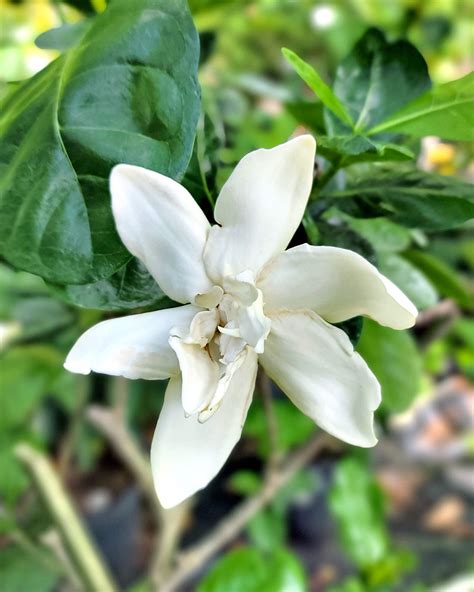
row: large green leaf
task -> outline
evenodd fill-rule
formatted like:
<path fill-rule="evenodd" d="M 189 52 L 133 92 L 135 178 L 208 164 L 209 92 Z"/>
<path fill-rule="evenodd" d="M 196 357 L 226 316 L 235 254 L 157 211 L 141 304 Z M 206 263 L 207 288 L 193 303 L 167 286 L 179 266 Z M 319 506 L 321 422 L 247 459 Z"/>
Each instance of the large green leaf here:
<path fill-rule="evenodd" d="M 167 308 L 173 305 L 172 301 L 165 295 L 141 262 L 134 258 L 110 277 L 90 284 L 58 286 L 50 284 L 51 289 L 61 298 L 77 306 L 93 309 L 116 311 L 145 307 L 162 308 Z"/>
<path fill-rule="evenodd" d="M 363 463 L 352 457 L 348 457 L 338 463 L 334 476 L 334 481 L 329 494 L 329 507 L 336 520 L 341 541 L 345 551 L 359 567 L 366 568 L 381 560 L 387 552 L 389 543 L 384 520 L 382 496 L 370 473 Z"/>
<path fill-rule="evenodd" d="M 462 78 L 433 88 L 419 97 L 378 125 L 368 131 L 372 134 L 383 132 L 400 132 L 419 137 L 434 135 L 450 140 L 474 140 L 474 73 L 470 73 Z"/>
<path fill-rule="evenodd" d="M 380 382 L 382 389 L 382 405 L 384 409 L 394 412 L 402 411 L 407 408 L 419 392 L 421 376 L 421 358 L 413 339 L 408 332 L 394 330 L 380 325 L 366 318 L 362 335 L 358 344 L 357 349 Z"/>
<path fill-rule="evenodd" d="M 283 48 L 282 52 L 284 56 L 298 74 L 328 109 L 340 120 L 350 127 L 353 123 L 351 117 L 345 107 L 327 84 L 322 79 L 315 69 L 303 60 L 295 53 L 287 48 Z"/>
<path fill-rule="evenodd" d="M 333 90 L 349 112 L 355 124 L 356 131 L 367 129 L 380 122 L 428 89 L 431 85 L 425 61 L 416 48 L 407 41 L 401 40 L 391 43 L 387 42 L 382 32 L 376 29 L 369 29 L 357 43 L 351 52 L 341 63 L 337 69 Z M 345 135 L 347 130 L 331 113 L 327 113 L 328 129 L 332 135 Z"/>
<path fill-rule="evenodd" d="M 348 136 L 320 136 L 317 138 L 318 154 L 332 161 L 337 161 L 340 168 L 356 163 L 365 162 L 375 162 L 412 160 L 414 156 L 413 152 L 405 147 L 390 143 L 376 142 L 370 139 L 360 135 Z"/>
<path fill-rule="evenodd" d="M 301 566 L 296 557 L 286 550 L 279 550 L 269 555 L 265 555 L 256 549 L 249 547 L 242 547 L 229 552 L 221 559 L 220 559 L 198 586 L 197 592 L 306 592 L 305 577 Z"/>
<path fill-rule="evenodd" d="M 143 166 L 176 178 L 183 174 L 191 153 L 199 111 L 199 90 L 196 77 L 199 52 L 198 39 L 185 0 L 166 1 L 162 0 L 115 0 L 95 20 L 78 45 L 7 96 L 1 108 L 0 189 L 0 249 L 4 257 L 15 266 L 38 274 L 52 282 L 77 284 L 88 283 L 111 276 L 131 258 L 117 235 L 109 204 L 108 177 L 113 164 L 123 162 Z"/>
<path fill-rule="evenodd" d="M 330 193 L 326 197 L 337 198 L 374 198 L 381 204 L 385 206 L 387 214 L 391 214 L 393 220 L 407 226 L 435 230 L 447 229 L 455 227 L 474 217 L 474 197 L 471 185 L 455 178 L 425 172 L 409 166 L 400 166 L 367 171 L 352 180 L 344 190 Z"/>

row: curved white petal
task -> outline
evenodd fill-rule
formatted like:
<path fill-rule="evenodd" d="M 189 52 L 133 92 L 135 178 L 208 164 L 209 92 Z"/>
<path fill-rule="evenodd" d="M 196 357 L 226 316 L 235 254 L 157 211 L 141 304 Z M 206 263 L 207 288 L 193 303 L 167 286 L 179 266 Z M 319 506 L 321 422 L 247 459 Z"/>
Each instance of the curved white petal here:
<path fill-rule="evenodd" d="M 250 153 L 241 160 L 223 187 L 216 203 L 215 218 L 220 225 L 211 227 L 205 251 L 205 262 L 208 273 L 217 283 L 224 277 L 248 270 L 257 271 L 273 256 L 285 249 L 301 221 L 312 185 L 316 141 L 306 134 L 269 150 L 261 149 Z"/>
<path fill-rule="evenodd" d="M 258 286 L 264 294 L 265 310 L 284 308 L 312 310 L 329 322 L 337 323 L 358 315 L 367 315 L 382 325 L 397 329 L 405 329 L 414 325 L 417 314 L 416 308 L 412 303 L 389 279 L 384 276 L 371 264 L 355 252 L 344 249 L 326 246 L 318 247 L 305 244 L 288 250 L 274 258 L 262 271 L 257 281 Z"/>
<path fill-rule="evenodd" d="M 186 414 L 192 414 L 206 406 L 212 398 L 217 388 L 219 377 L 219 368 L 218 363 L 212 360 L 206 348 L 201 348 L 200 345 L 187 343 L 178 337 L 170 337 L 170 345 L 177 355 L 182 375 L 182 406 Z"/>
<path fill-rule="evenodd" d="M 68 354 L 64 367 L 69 371 L 81 374 L 88 374 L 92 371 L 111 375 L 122 376 L 132 379 L 164 379 L 179 372 L 178 359 L 168 343 L 170 330 L 175 327 L 181 327 L 183 331 L 188 327 L 195 315 L 201 309 L 188 305 L 175 308 L 140 314 L 104 321 L 92 327 L 81 336 Z"/>
<path fill-rule="evenodd" d="M 166 508 L 173 507 L 207 485 L 222 467 L 241 435 L 242 429 L 253 394 L 257 365 L 256 355 L 248 349 L 246 358 L 231 381 L 221 406 L 205 423 L 199 423 L 197 416 L 185 417 L 181 403 L 181 378 L 177 377 L 170 380 L 165 396 L 165 400 L 154 435 L 151 451 L 151 462 L 156 491 L 161 504 Z"/>
<path fill-rule="evenodd" d="M 205 271 L 202 259 L 205 244 L 210 226 L 203 212 L 186 189 L 173 180 L 161 174 L 136 166 L 121 164 L 113 168 L 110 178 L 110 187 L 112 198 L 112 208 L 118 232 L 127 249 L 142 261 L 165 293 L 174 300 L 181 303 L 194 302 L 194 297 L 198 294 L 207 292 L 213 288 Z"/>
<path fill-rule="evenodd" d="M 288 396 L 294 404 L 326 431 L 342 440 L 358 446 L 369 447 L 376 444 L 373 428 L 373 413 L 380 403 L 380 387 L 375 377 L 359 354 L 355 353 L 349 339 L 343 331 L 330 325 L 310 311 L 282 311 L 271 317 L 272 329 L 265 343 L 265 351 L 258 359 L 268 375 Z"/>

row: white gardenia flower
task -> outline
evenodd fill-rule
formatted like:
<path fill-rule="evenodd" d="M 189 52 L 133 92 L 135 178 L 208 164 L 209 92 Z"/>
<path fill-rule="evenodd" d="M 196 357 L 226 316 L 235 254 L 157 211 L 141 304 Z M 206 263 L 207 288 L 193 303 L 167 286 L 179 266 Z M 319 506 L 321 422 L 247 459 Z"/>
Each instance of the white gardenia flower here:
<path fill-rule="evenodd" d="M 211 226 L 195 200 L 184 187 L 164 175 L 124 163 L 113 168 L 110 180 L 113 212 L 118 232 L 127 249 L 144 263 L 166 295 L 184 306 L 104 321 L 82 335 L 70 352 L 64 365 L 69 371 L 86 374 L 92 371 L 114 375 L 152 380 L 170 378 L 151 448 L 151 463 L 157 494 L 164 508 L 174 506 L 207 485 L 223 465 L 241 435 L 254 388 L 258 362 L 288 397 L 323 429 L 346 442 L 363 447 L 374 446 L 373 413 L 380 403 L 380 385 L 342 330 L 330 325 L 363 314 L 386 326 L 401 330 L 414 325 L 417 309 L 399 289 L 357 253 L 340 248 L 303 245 L 284 251 L 301 221 L 311 189 L 316 144 L 313 138 L 305 134 L 270 150 L 256 150 L 243 158 L 223 187 L 215 207 L 216 224 Z"/>

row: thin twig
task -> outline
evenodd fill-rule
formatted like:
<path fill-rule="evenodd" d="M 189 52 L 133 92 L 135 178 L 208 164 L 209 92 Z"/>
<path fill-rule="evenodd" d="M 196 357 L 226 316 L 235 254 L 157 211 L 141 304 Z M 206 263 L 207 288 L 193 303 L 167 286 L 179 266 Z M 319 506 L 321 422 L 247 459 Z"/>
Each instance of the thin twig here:
<path fill-rule="evenodd" d="M 279 469 L 272 472 L 266 476 L 262 488 L 258 493 L 244 501 L 217 525 L 215 529 L 201 541 L 178 557 L 177 566 L 159 592 L 173 592 L 220 550 L 233 540 L 245 526 L 249 520 L 257 514 L 274 496 L 277 492 L 291 480 L 293 476 L 324 448 L 330 445 L 331 440 L 329 436 L 318 433 L 304 445 L 295 452 L 288 455 L 280 465 Z"/>
<path fill-rule="evenodd" d="M 150 569 L 150 577 L 154 590 L 158 591 L 165 585 L 171 569 L 172 562 L 176 549 L 179 544 L 182 532 L 190 510 L 192 503 L 190 498 L 177 506 L 168 510 L 162 509 L 161 518 L 161 526 L 157 534 L 156 548 Z"/>
<path fill-rule="evenodd" d="M 149 460 L 132 437 L 120 416 L 121 414 L 109 408 L 97 405 L 92 405 L 87 410 L 86 415 L 91 424 L 102 434 L 106 437 L 113 449 L 126 466 L 133 474 L 140 488 L 149 502 L 157 518 L 161 516 L 161 508 L 156 496 Z"/>
<path fill-rule="evenodd" d="M 25 443 L 21 443 L 15 449 L 15 454 L 27 469 L 35 483 L 60 533 L 65 546 L 76 568 L 86 590 L 100 590 L 100 592 L 115 592 L 117 589 L 94 544 L 90 538 L 61 483 L 55 470 L 46 456 Z"/>

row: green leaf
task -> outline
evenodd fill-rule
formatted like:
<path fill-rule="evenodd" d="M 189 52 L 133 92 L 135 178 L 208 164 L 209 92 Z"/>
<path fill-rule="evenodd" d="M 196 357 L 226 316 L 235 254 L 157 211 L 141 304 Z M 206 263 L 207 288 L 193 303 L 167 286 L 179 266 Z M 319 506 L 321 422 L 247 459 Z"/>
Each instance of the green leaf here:
<path fill-rule="evenodd" d="M 50 297 L 44 296 L 37 296 L 35 297 L 25 298 L 18 300 L 11 312 L 11 320 L 18 322 L 21 328 L 19 336 L 22 340 L 43 338 L 56 333 L 73 323 L 74 317 L 73 312 L 63 304 Z"/>
<path fill-rule="evenodd" d="M 306 592 L 307 588 L 303 570 L 299 562 L 293 554 L 283 549 L 266 556 L 256 549 L 249 547 L 241 547 L 228 553 L 218 561 L 200 583 L 196 592 Z"/>
<path fill-rule="evenodd" d="M 403 251 L 410 245 L 411 239 L 410 231 L 404 227 L 397 224 L 388 219 L 379 217 L 367 219 L 353 218 L 347 217 L 347 222 L 351 228 L 366 239 L 378 253 L 389 253 Z"/>
<path fill-rule="evenodd" d="M 14 454 L 14 448 L 19 441 L 23 439 L 23 434 L 14 431 L 6 430 L 3 426 L 0 435 L 0 495 L 3 501 L 12 506 L 21 494 L 23 494 L 30 484 L 28 477 L 21 464 Z"/>
<path fill-rule="evenodd" d="M 352 128 L 353 123 L 352 118 L 344 106 L 328 85 L 322 79 L 315 69 L 303 60 L 294 52 L 286 48 L 282 48 L 283 55 L 296 72 L 319 98 L 326 107 L 332 112 L 342 121 Z"/>
<path fill-rule="evenodd" d="M 279 450 L 286 451 L 297 445 L 306 441 L 309 436 L 315 429 L 314 422 L 298 410 L 290 401 L 286 399 L 273 400 L 274 409 L 278 426 L 278 440 L 277 442 Z M 268 455 L 270 447 L 269 445 L 267 423 L 264 411 L 262 406 L 257 400 L 251 407 L 244 428 L 245 435 L 257 439 L 258 453 L 264 457 Z"/>
<path fill-rule="evenodd" d="M 144 307 L 165 308 L 172 306 L 173 302 L 161 290 L 154 279 L 138 259 L 134 258 L 111 277 L 90 284 L 61 286 L 50 284 L 51 289 L 61 298 L 77 306 L 93 309 L 112 311 L 119 311 Z"/>
<path fill-rule="evenodd" d="M 335 199 L 344 198 L 372 198 L 385 207 L 386 214 L 391 214 L 392 220 L 409 227 L 415 227 L 431 230 L 442 230 L 455 227 L 474 217 L 474 197 L 471 185 L 455 178 L 425 172 L 410 166 L 399 166 L 396 168 L 388 167 L 364 172 L 348 184 L 346 189 L 325 194 L 324 197 Z"/>
<path fill-rule="evenodd" d="M 59 576 L 57 573 L 48 569 L 40 562 L 32 558 L 19 548 L 13 546 L 9 546 L 1 550 L 0 557 L 0 569 L 3 592 L 23 592 L 27 590 L 29 592 L 53 592 L 57 587 Z"/>
<path fill-rule="evenodd" d="M 373 263 L 375 262 L 375 252 L 369 241 L 363 236 L 351 228 L 345 221 L 341 221 L 330 223 L 323 220 L 318 220 L 317 224 L 320 234 L 320 238 L 321 244 L 331 246 L 352 250 L 358 253 Z"/>
<path fill-rule="evenodd" d="M 271 506 L 262 510 L 247 523 L 246 532 L 252 544 L 263 552 L 270 552 L 280 548 L 284 545 L 287 534 L 286 518 L 286 514 Z"/>
<path fill-rule="evenodd" d="M 470 294 L 464 281 L 457 273 L 437 257 L 425 252 L 411 250 L 403 255 L 423 272 L 442 296 L 454 299 L 461 307 L 472 308 L 473 306 L 472 295 Z"/>
<path fill-rule="evenodd" d="M 66 372 L 62 366 L 64 360 L 63 355 L 51 347 L 43 345 L 16 347 L 9 350 L 0 357 L 0 406 L 1 410 L 0 419 L 0 431 L 20 426 L 36 409 L 44 396 L 52 394 L 58 379 L 62 374 L 72 381 L 74 377 Z"/>
<path fill-rule="evenodd" d="M 289 101 L 284 104 L 285 108 L 295 119 L 299 123 L 319 134 L 325 134 L 325 128 L 323 104 L 321 103 L 306 101 Z"/>
<path fill-rule="evenodd" d="M 375 162 L 398 161 L 411 160 L 415 157 L 412 151 L 404 147 L 389 143 L 376 142 L 360 135 L 352 136 L 321 136 L 317 137 L 318 154 L 332 161 L 337 161 L 340 168 L 356 163 L 367 162 Z"/>
<path fill-rule="evenodd" d="M 368 133 L 374 134 L 382 132 L 401 132 L 417 137 L 433 135 L 449 140 L 474 140 L 474 73 L 470 73 L 462 78 L 433 88 L 419 97 L 378 125 L 370 129 Z"/>
<path fill-rule="evenodd" d="M 382 408 L 391 412 L 400 412 L 407 408 L 415 398 L 419 392 L 421 377 L 422 361 L 414 340 L 407 331 L 397 331 L 380 325 L 366 318 L 362 335 L 358 344 L 357 349 L 377 378 L 381 385 L 382 391 Z"/>
<path fill-rule="evenodd" d="M 63 24 L 62 26 L 51 29 L 38 36 L 35 41 L 35 45 L 41 49 L 53 49 L 63 51 L 71 48 L 78 44 L 81 39 L 91 24 L 92 20 L 87 19 L 74 23 Z"/>
<path fill-rule="evenodd" d="M 198 127 L 192 155 L 187 169 L 181 183 L 191 194 L 204 210 L 210 204 L 214 204 L 217 198 L 218 192 L 216 184 L 216 179 L 219 166 L 218 153 L 223 144 L 222 140 L 217 131 L 217 127 L 209 115 L 205 114 L 200 119 Z M 212 207 L 210 213 L 212 216 Z"/>
<path fill-rule="evenodd" d="M 410 299 L 418 309 L 424 309 L 434 305 L 438 299 L 438 293 L 432 284 L 420 270 L 402 257 L 392 253 L 386 253 L 378 256 L 378 267 L 381 272 L 395 283 Z"/>
<path fill-rule="evenodd" d="M 78 45 L 6 96 L 1 106 L 0 189 L 0 251 L 11 264 L 39 275 L 56 284 L 86 284 L 110 277 L 132 258 L 119 239 L 111 212 L 108 179 L 112 166 L 121 162 L 142 166 L 178 179 L 183 174 L 191 154 L 199 112 L 199 90 L 196 78 L 199 53 L 198 38 L 185 0 L 170 2 L 163 0 L 115 0 L 94 21 Z"/>
<path fill-rule="evenodd" d="M 368 129 L 380 122 L 428 89 L 431 85 L 426 63 L 417 49 L 406 40 L 400 40 L 393 43 L 388 43 L 382 32 L 373 28 L 368 30 L 356 44 L 351 52 L 338 66 L 333 88 L 334 92 L 346 108 L 355 124 L 356 131 Z M 347 133 L 347 129 L 338 122 L 331 114 L 327 113 L 328 132 L 332 135 L 339 135 Z"/>
<path fill-rule="evenodd" d="M 239 494 L 247 496 L 252 495 L 260 489 L 262 485 L 262 479 L 257 473 L 247 470 L 241 470 L 232 474 L 228 482 L 232 491 Z"/>
<path fill-rule="evenodd" d="M 366 467 L 359 461 L 354 458 L 348 457 L 338 463 L 334 476 L 334 482 L 329 493 L 329 506 L 337 524 L 341 542 L 346 552 L 358 567 L 365 568 L 374 564 L 384 557 L 388 548 L 388 536 L 385 525 L 383 510 L 383 499 L 380 491 Z"/>

